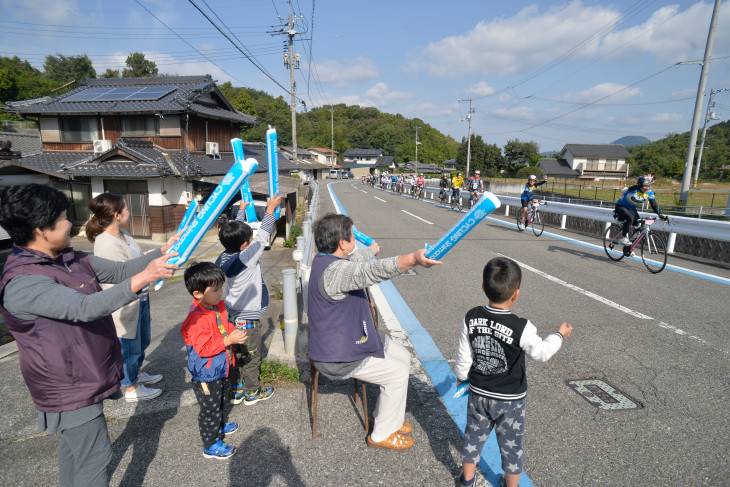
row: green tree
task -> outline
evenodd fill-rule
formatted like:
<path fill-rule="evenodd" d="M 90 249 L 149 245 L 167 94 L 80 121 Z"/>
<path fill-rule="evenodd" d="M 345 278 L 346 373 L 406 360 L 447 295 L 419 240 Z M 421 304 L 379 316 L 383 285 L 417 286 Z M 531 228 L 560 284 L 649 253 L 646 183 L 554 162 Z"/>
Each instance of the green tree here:
<path fill-rule="evenodd" d="M 105 72 L 100 75 L 99 78 L 119 78 L 120 76 L 120 70 L 118 69 L 114 70 L 116 69 L 107 68 Z"/>
<path fill-rule="evenodd" d="M 64 84 L 74 80 L 80 82 L 87 78 L 96 78 L 96 73 L 91 61 L 86 54 L 74 56 L 65 56 L 61 54 L 51 55 L 46 56 L 44 65 L 45 77 L 60 84 Z"/>
<path fill-rule="evenodd" d="M 512 139 L 507 142 L 504 147 L 504 155 L 507 162 L 513 165 L 526 165 L 531 164 L 534 160 L 535 164 L 539 158 L 539 146 L 535 141 L 524 142 L 517 139 Z"/>
<path fill-rule="evenodd" d="M 249 93 L 245 89 L 241 88 L 233 87 L 230 81 L 229 81 L 217 86 L 236 110 L 251 116 L 256 116 L 256 110 L 252 99 Z"/>
<path fill-rule="evenodd" d="M 15 101 L 31 99 L 45 96 L 49 96 L 53 94 L 52 90 L 58 87 L 59 83 L 50 80 L 44 77 L 42 72 L 31 66 L 29 62 L 20 60 L 17 56 L 12 58 L 4 57 L 0 57 L 0 105 L 4 105 L 6 101 Z M 17 119 L 18 117 L 13 114 L 0 111 L 0 119 Z"/>
<path fill-rule="evenodd" d="M 122 77 L 126 78 L 135 77 L 154 77 L 158 75 L 158 69 L 155 62 L 146 59 L 144 54 L 136 52 L 130 54 L 125 60 L 127 67 L 122 72 Z"/>

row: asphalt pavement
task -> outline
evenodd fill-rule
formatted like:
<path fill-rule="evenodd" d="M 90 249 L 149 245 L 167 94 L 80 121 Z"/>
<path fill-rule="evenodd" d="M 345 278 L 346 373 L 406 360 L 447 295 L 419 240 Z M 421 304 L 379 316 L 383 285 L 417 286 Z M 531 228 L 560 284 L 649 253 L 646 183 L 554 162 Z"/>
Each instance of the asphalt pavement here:
<path fill-rule="evenodd" d="M 297 356 L 284 353 L 280 324 L 283 316 L 281 296 L 282 269 L 295 267 L 290 250 L 282 246 L 283 237 L 279 236 L 260 261 L 272 297 L 271 304 L 264 318 L 264 355 L 270 359 L 277 359 L 298 367 L 302 373 L 301 383 L 274 384 L 276 393 L 268 400 L 247 407 L 243 404 L 231 407 L 229 420 L 239 422 L 240 430 L 225 440 L 239 449 L 231 460 L 204 459 L 197 424 L 198 407 L 192 391 L 185 350 L 179 327 L 192 303 L 179 272 L 158 291 L 151 293 L 152 343 L 148 349 L 144 371 L 164 374 L 164 380 L 155 385 L 164 391 L 158 399 L 136 403 L 108 400 L 103 403 L 113 446 L 113 456 L 110 466 L 111 486 L 159 485 L 336 486 L 391 485 L 452 485 L 460 472 L 461 435 L 414 354 L 405 419 L 414 425 L 415 447 L 403 452 L 367 448 L 361 406 L 354 403 L 351 381 L 332 381 L 320 377 L 317 440 L 312 440 L 311 417 L 308 407 L 309 373 L 305 340 L 299 339 Z M 57 450 L 60 436 L 36 432 L 36 412 L 19 370 L 14 344 L 0 346 L 0 408 L 3 412 L 0 426 L 0 485 L 55 485 L 58 478 Z M 200 244 L 190 261 L 214 260 L 222 249 L 215 236 L 211 233 Z M 72 243 L 75 249 L 91 251 L 92 246 L 85 238 L 75 237 Z M 379 392 L 376 386 L 368 386 L 368 401 L 371 414 Z M 329 199 L 320 197 L 320 215 L 332 209 Z M 140 244 L 145 250 L 155 248 L 159 243 L 141 240 Z M 306 317 L 302 315 L 300 329 L 306 330 Z M 477 485 L 488 485 L 480 475 Z"/>

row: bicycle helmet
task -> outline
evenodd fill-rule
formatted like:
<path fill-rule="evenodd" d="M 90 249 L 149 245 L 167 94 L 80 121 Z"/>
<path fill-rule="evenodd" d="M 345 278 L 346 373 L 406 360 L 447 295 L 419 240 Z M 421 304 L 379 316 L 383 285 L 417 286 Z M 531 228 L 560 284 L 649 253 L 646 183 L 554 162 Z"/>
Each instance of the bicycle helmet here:
<path fill-rule="evenodd" d="M 645 175 L 638 178 L 637 183 L 643 187 L 651 187 L 654 181 L 654 177 L 650 174 Z"/>
<path fill-rule="evenodd" d="M 475 175 L 479 175 L 481 174 L 479 170 L 476 170 L 475 173 Z"/>
<path fill-rule="evenodd" d="M 531 174 L 528 179 L 530 180 L 534 180 L 536 181 L 537 179 L 535 175 Z"/>

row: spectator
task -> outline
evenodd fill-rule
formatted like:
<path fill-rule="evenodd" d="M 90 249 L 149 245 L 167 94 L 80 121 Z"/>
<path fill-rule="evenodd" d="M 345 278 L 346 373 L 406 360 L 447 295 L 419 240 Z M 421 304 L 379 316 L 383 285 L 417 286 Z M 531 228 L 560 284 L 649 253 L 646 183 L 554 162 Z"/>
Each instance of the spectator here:
<path fill-rule="evenodd" d="M 162 380 L 163 375 L 140 372 L 145 356 L 145 352 L 151 341 L 151 321 L 149 299 L 149 286 L 145 286 L 139 293 L 140 298 L 115 311 L 112 316 L 120 343 L 124 366 L 124 377 L 121 382 L 121 387 L 125 389 L 124 396 L 126 401 L 133 402 L 152 399 L 158 397 L 162 391 L 156 388 L 147 388 L 145 384 L 153 384 Z M 94 244 L 94 256 L 122 262 L 143 256 L 143 253 L 139 246 L 128 232 L 121 227 L 129 225 L 130 213 L 123 196 L 116 194 L 102 193 L 91 200 L 88 206 L 93 215 L 85 227 L 88 240 Z M 102 284 L 102 289 L 110 288 L 112 284 Z"/>
<path fill-rule="evenodd" d="M 122 378 L 122 356 L 111 314 L 114 310 L 139 298 L 138 294 L 149 282 L 171 277 L 178 266 L 166 262 L 174 253 L 163 255 L 173 243 L 172 239 L 162 248 L 130 261 L 114 262 L 74 250 L 70 246 L 71 223 L 65 214 L 70 202 L 63 193 L 44 185 L 31 184 L 6 188 L 1 198 L 0 224 L 12 236 L 13 248 L 0 279 L 1 311 L 17 343 L 21 371 L 39 414 L 39 431 L 62 432 L 59 447 L 59 483 L 62 487 L 80 485 L 108 485 L 107 466 L 111 458 L 111 445 L 102 406 L 103 399 L 119 395 L 119 383 Z M 119 283 L 110 289 L 102 290 L 99 283 Z"/>
<path fill-rule="evenodd" d="M 369 447 L 404 450 L 413 446 L 414 440 L 406 435 L 412 432 L 412 425 L 404 421 L 410 365 L 410 352 L 387 337 L 380 337 L 373 323 L 365 288 L 403 273 L 416 266 L 430 267 L 441 262 L 426 258 L 424 249 L 405 255 L 370 262 L 379 252 L 378 244 L 374 242 L 367 248 L 357 250 L 352 220 L 344 215 L 329 214 L 314 224 L 314 239 L 320 253 L 313 260 L 308 294 L 309 340 L 309 356 L 321 374 L 331 379 L 353 378 L 379 385 L 381 392 L 374 412 L 373 429 L 367 440 Z"/>

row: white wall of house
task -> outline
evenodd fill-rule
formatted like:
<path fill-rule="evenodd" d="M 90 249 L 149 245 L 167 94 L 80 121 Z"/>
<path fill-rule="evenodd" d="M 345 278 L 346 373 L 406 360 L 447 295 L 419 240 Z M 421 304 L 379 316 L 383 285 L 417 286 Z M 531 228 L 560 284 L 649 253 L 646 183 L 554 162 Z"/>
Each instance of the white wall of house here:
<path fill-rule="evenodd" d="M 174 177 L 156 178 L 148 180 L 149 200 L 150 206 L 163 206 L 179 204 L 185 205 L 189 202 L 185 193 L 192 192 L 192 184 L 187 182 L 180 178 Z"/>

